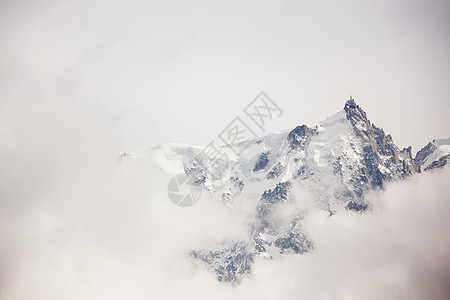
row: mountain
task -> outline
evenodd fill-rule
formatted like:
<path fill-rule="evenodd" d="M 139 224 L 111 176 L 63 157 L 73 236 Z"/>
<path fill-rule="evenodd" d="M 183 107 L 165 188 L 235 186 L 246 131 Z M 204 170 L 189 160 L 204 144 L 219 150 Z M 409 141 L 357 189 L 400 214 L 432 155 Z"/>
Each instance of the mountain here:
<path fill-rule="evenodd" d="M 450 159 L 450 139 L 432 141 L 413 157 L 411 147 L 400 149 L 395 145 L 392 137 L 369 121 L 363 109 L 357 105 L 354 99 L 350 98 L 342 110 L 314 126 L 301 125 L 289 131 L 274 133 L 244 143 L 214 147 L 210 145 L 203 147 L 176 144 L 142 147 L 131 153 L 122 154 L 121 160 L 136 159 L 150 159 L 152 163 L 174 176 L 180 173 L 193 179 L 191 183 L 208 191 L 212 201 L 220 201 L 231 209 L 243 202 L 250 203 L 248 212 L 249 220 L 248 240 L 222 242 L 207 249 L 192 249 L 189 254 L 214 269 L 220 281 L 238 283 L 242 277 L 251 272 L 251 265 L 255 259 L 275 259 L 282 254 L 293 253 L 300 254 L 313 250 L 314 245 L 302 227 L 302 221 L 309 211 L 294 199 L 308 198 L 312 206 L 325 210 L 331 216 L 342 210 L 350 210 L 360 214 L 373 205 L 366 198 L 367 193 L 375 189 L 382 189 L 386 182 L 403 179 L 416 173 L 443 167 Z M 307 192 L 307 196 L 296 194 L 298 190 Z"/>

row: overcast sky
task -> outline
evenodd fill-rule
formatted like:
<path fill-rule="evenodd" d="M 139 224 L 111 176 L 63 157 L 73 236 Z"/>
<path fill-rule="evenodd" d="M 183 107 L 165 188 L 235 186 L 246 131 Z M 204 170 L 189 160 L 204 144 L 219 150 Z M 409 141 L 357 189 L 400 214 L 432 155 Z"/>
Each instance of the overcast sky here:
<path fill-rule="evenodd" d="M 112 152 L 131 151 L 142 145 L 175 142 L 206 145 L 261 91 L 265 91 L 284 111 L 284 115 L 268 126 L 270 130 L 285 130 L 304 123 L 312 125 L 341 109 L 351 93 L 373 122 L 392 135 L 399 148 L 413 144 L 414 152 L 434 138 L 450 137 L 450 2 L 445 0 L 347 1 L 91 1 L 5 1 L 0 2 L 0 134 L 3 148 L 22 147 L 25 142 L 48 143 L 84 135 L 84 131 L 95 131 L 108 142 Z M 57 130 L 63 127 L 71 129 L 63 134 Z"/>

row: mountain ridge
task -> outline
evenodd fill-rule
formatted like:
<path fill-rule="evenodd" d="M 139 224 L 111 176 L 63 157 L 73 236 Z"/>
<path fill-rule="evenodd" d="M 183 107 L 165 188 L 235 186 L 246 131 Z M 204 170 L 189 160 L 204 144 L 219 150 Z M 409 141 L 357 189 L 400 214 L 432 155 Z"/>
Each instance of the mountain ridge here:
<path fill-rule="evenodd" d="M 266 135 L 245 143 L 245 147 L 225 145 L 218 147 L 227 159 L 210 162 L 204 152 L 206 148 L 177 144 L 162 145 L 155 147 L 141 147 L 136 152 L 122 154 L 121 159 L 149 159 L 169 174 L 182 173 L 193 178 L 196 185 L 208 191 L 213 201 L 220 201 L 231 210 L 238 203 L 254 199 L 258 200 L 249 212 L 249 239 L 221 246 L 223 250 L 193 249 L 189 254 L 194 258 L 202 261 L 215 271 L 219 280 L 238 284 L 243 276 L 250 273 L 253 260 L 261 258 L 273 259 L 281 255 L 290 253 L 301 254 L 314 250 L 314 244 L 303 229 L 302 222 L 308 210 L 301 210 L 280 218 L 279 211 L 293 204 L 296 189 L 306 190 L 312 197 L 312 206 L 327 211 L 331 216 L 345 209 L 361 213 L 371 208 L 372 204 L 364 197 L 371 191 L 383 188 L 387 182 L 404 179 L 417 173 L 444 167 L 450 160 L 450 139 L 435 140 L 424 147 L 413 157 L 411 147 L 401 149 L 396 146 L 391 135 L 387 134 L 368 119 L 366 112 L 350 97 L 342 110 L 313 126 L 300 125 L 291 130 Z M 233 150 L 237 148 L 241 154 L 237 155 Z"/>

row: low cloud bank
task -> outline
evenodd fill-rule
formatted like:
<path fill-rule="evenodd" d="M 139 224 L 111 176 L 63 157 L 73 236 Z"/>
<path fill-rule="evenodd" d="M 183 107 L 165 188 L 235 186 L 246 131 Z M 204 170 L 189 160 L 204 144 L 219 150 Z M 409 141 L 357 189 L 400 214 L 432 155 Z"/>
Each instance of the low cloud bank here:
<path fill-rule="evenodd" d="M 373 212 L 364 213 L 342 212 L 330 217 L 327 212 L 312 209 L 304 221 L 304 226 L 315 246 L 314 250 L 304 255 L 288 255 L 276 260 L 257 259 L 253 266 L 252 274 L 237 286 L 219 283 L 212 272 L 184 255 L 190 247 L 204 246 L 213 241 L 245 239 L 248 231 L 246 216 L 211 201 L 202 201 L 190 208 L 178 208 L 169 201 L 166 194 L 168 177 L 144 162 L 116 164 L 93 153 L 94 158 L 78 159 L 69 162 L 62 156 L 58 163 L 65 162 L 66 172 L 51 172 L 60 168 L 49 158 L 44 158 L 33 171 L 18 170 L 10 185 L 3 185 L 0 214 L 0 299 L 261 299 L 448 299 L 450 295 L 450 239 L 448 233 L 450 226 L 450 168 L 433 173 L 417 175 L 405 181 L 389 184 L 385 191 L 372 194 L 370 199 L 378 205 Z"/>

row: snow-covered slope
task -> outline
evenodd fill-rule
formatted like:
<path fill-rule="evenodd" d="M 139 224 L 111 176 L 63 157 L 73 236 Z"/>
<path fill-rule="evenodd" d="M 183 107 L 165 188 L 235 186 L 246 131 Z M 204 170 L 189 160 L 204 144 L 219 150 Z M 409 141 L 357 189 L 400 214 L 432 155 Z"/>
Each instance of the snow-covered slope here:
<path fill-rule="evenodd" d="M 371 207 L 364 196 L 371 190 L 382 188 L 385 182 L 404 178 L 420 171 L 445 165 L 450 156 L 450 139 L 431 142 L 412 159 L 411 147 L 400 150 L 389 135 L 368 120 L 365 112 L 350 98 L 342 110 L 314 126 L 301 125 L 289 131 L 270 134 L 251 141 L 238 156 L 233 150 L 240 145 L 224 145 L 216 149 L 224 159 L 210 161 L 207 154 L 210 149 L 200 147 L 174 144 L 154 147 L 143 147 L 133 152 L 122 155 L 121 159 L 147 160 L 173 175 L 183 172 L 195 179 L 195 183 L 208 191 L 213 201 L 219 201 L 230 208 L 246 207 L 249 217 L 249 239 L 215 246 L 210 249 L 197 249 L 190 252 L 192 256 L 203 261 L 215 270 L 219 280 L 238 282 L 242 276 L 249 273 L 253 260 L 259 257 L 272 258 L 288 253 L 303 253 L 313 249 L 313 244 L 302 228 L 302 221 L 308 210 L 292 204 L 296 190 L 307 191 L 311 196 L 312 206 L 328 211 L 332 215 L 344 209 L 362 212 Z M 248 202 L 252 205 L 241 205 Z"/>
<path fill-rule="evenodd" d="M 434 140 L 428 144 L 417 153 L 415 158 L 415 162 L 421 169 L 426 171 L 431 170 L 445 166 L 450 160 L 450 138 L 446 139 L 442 139 Z"/>

